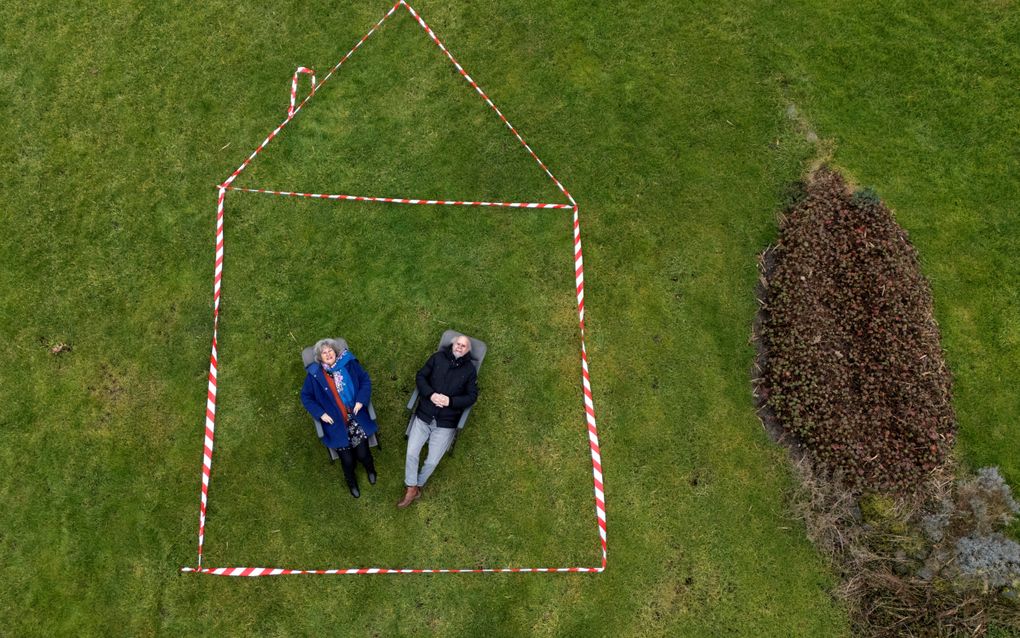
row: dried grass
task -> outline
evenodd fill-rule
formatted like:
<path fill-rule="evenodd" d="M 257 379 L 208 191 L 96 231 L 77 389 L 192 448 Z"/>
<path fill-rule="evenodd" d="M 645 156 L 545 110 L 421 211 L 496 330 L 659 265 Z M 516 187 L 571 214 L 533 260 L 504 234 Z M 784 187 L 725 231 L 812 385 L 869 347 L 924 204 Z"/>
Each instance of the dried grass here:
<path fill-rule="evenodd" d="M 889 497 L 881 517 L 876 518 L 861 511 L 868 497 L 855 495 L 831 477 L 818 471 L 806 457 L 793 462 L 797 485 L 790 499 L 796 517 L 804 522 L 810 540 L 840 576 L 841 581 L 834 593 L 847 607 L 856 635 L 877 637 L 902 636 L 986 636 L 991 626 L 1020 631 L 1020 607 L 1001 592 L 953 579 L 952 559 L 924 540 L 917 522 L 937 504 L 952 499 L 955 488 L 953 464 L 948 463 L 936 469 L 922 488 L 912 494 Z M 917 574 L 924 566 L 933 571 L 932 578 L 922 578 Z M 913 547 L 912 555 L 903 549 Z"/>

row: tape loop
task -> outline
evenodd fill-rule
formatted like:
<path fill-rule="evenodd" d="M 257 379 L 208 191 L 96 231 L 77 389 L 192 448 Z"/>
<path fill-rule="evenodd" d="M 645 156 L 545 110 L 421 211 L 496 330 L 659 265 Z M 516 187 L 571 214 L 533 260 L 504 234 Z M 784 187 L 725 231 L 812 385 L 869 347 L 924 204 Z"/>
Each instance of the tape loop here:
<path fill-rule="evenodd" d="M 298 79 L 300 74 L 307 74 L 311 75 L 311 90 L 306 100 L 314 94 L 317 86 L 313 69 L 299 66 L 294 73 L 292 79 L 290 97 L 290 103 L 288 111 L 288 118 L 292 118 L 296 108 L 295 109 L 296 100 Z"/>

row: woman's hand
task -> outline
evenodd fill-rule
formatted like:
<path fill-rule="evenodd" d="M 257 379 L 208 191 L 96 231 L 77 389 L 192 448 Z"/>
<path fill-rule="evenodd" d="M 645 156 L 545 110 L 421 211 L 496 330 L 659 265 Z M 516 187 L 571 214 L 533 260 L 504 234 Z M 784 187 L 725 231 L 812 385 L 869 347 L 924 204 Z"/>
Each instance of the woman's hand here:
<path fill-rule="evenodd" d="M 356 402 L 353 408 L 353 412 L 355 415 L 358 414 L 363 407 L 363 404 L 359 402 Z"/>
<path fill-rule="evenodd" d="M 334 420 L 327 413 L 323 413 L 320 418 L 320 421 L 322 421 L 328 424 L 333 424 Z"/>

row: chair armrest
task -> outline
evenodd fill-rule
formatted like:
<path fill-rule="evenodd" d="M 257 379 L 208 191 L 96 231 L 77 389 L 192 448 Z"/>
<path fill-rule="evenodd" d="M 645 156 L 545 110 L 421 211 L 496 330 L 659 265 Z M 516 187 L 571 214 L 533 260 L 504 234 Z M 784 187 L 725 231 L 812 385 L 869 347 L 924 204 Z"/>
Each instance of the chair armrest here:
<path fill-rule="evenodd" d="M 313 418 L 313 422 L 315 426 L 316 432 L 319 439 L 322 439 L 324 435 L 324 432 L 322 428 L 321 421 L 318 419 Z"/>
<path fill-rule="evenodd" d="M 414 410 L 415 404 L 419 397 L 419 391 L 416 387 L 409 401 L 406 408 L 408 410 Z"/>
<path fill-rule="evenodd" d="M 463 429 L 465 425 L 472 406 L 470 406 L 463 411 L 459 420 L 457 426 L 458 431 Z"/>
<path fill-rule="evenodd" d="M 377 421 L 376 412 L 374 406 L 371 401 L 369 402 L 367 409 L 368 409 L 368 413 L 370 417 L 373 421 Z"/>

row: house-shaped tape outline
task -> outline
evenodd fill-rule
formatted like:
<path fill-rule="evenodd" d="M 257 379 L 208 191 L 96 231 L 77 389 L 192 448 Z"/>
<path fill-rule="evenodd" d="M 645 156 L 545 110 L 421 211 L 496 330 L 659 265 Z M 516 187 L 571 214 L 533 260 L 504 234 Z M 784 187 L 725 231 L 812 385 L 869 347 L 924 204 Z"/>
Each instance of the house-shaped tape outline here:
<path fill-rule="evenodd" d="M 602 468 L 585 342 L 583 261 L 580 238 L 578 206 L 575 200 L 481 88 L 463 68 L 413 7 L 404 0 L 399 0 L 387 12 L 330 71 L 317 85 L 312 69 L 298 67 L 292 79 L 290 105 L 287 116 L 223 183 L 218 186 L 214 288 L 214 320 L 208 386 L 203 453 L 197 567 L 181 567 L 182 572 L 199 573 L 222 576 L 331 575 L 376 574 L 479 573 L 602 573 L 607 565 L 606 515 Z M 217 344 L 224 250 L 223 220 L 225 195 L 231 190 L 310 198 L 406 204 L 558 209 L 570 209 L 573 214 L 573 240 L 577 305 L 580 331 L 583 398 L 592 461 L 596 517 L 601 548 L 601 565 L 588 567 L 476 568 L 384 568 L 372 567 L 329 569 L 303 569 L 260 567 L 206 567 L 202 565 L 209 485 L 214 442 L 218 359 Z M 232 187 L 232 183 L 267 145 L 300 111 L 321 85 L 329 79 L 350 56 L 400 7 L 405 8 L 454 66 L 460 74 L 497 115 L 568 200 L 569 204 L 526 202 L 494 202 L 455 200 L 435 200 L 278 191 Z M 295 107 L 298 81 L 301 74 L 311 75 L 312 89 L 300 104 Z"/>

